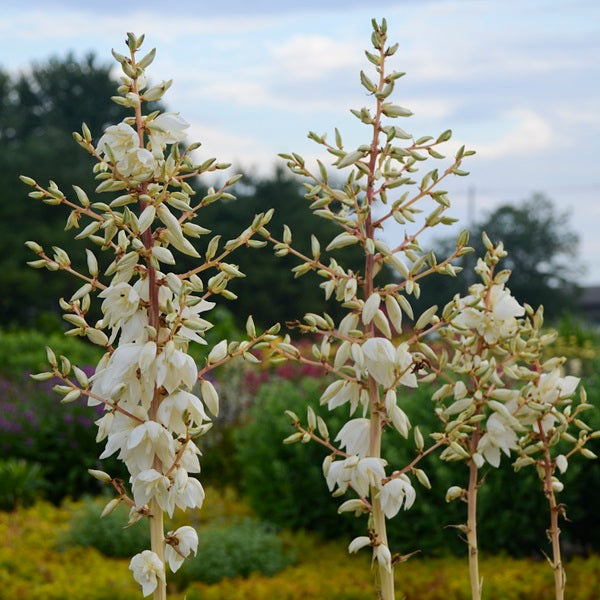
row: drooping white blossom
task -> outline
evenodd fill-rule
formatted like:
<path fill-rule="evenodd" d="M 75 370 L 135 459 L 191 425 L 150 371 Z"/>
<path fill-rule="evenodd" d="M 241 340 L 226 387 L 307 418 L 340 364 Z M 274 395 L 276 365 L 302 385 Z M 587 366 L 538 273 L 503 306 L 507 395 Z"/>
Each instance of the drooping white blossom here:
<path fill-rule="evenodd" d="M 171 516 L 174 508 L 174 499 L 170 497 L 169 490 L 171 483 L 168 477 L 167 477 L 152 467 L 137 474 L 131 478 L 132 488 L 134 499 L 137 507 L 140 508 L 149 503 L 152 498 L 156 499 L 162 510 L 166 512 Z"/>
<path fill-rule="evenodd" d="M 185 139 L 185 131 L 190 125 L 177 113 L 161 113 L 153 119 L 148 121 L 146 125 L 153 154 L 157 157 L 162 157 L 164 148 L 168 144 L 179 143 Z"/>
<path fill-rule="evenodd" d="M 365 418 L 359 418 L 348 421 L 339 432 L 335 440 L 340 442 L 340 447 L 345 448 L 349 454 L 356 455 L 362 457 L 366 457 L 369 451 L 370 429 L 370 420 Z"/>
<path fill-rule="evenodd" d="M 125 321 L 137 311 L 140 299 L 138 294 L 134 288 L 125 282 L 121 282 L 102 291 L 98 296 L 104 299 L 101 307 L 108 326 L 113 327 L 121 321 Z"/>
<path fill-rule="evenodd" d="M 382 508 L 387 518 L 390 519 L 394 517 L 402 507 L 406 510 L 410 509 L 416 498 L 416 492 L 409 479 L 406 475 L 403 474 L 388 481 L 381 489 L 379 496 Z"/>
<path fill-rule="evenodd" d="M 362 349 L 366 367 L 369 373 L 375 380 L 386 388 L 390 387 L 395 383 L 396 349 L 388 338 L 373 337 L 366 340 L 362 345 Z"/>
<path fill-rule="evenodd" d="M 142 587 L 142 591 L 144 598 L 154 592 L 158 584 L 159 580 L 165 583 L 165 578 L 164 565 L 156 553 L 149 550 L 146 550 L 134 556 L 130 561 L 129 568 L 133 573 L 133 577 Z"/>
<path fill-rule="evenodd" d="M 147 470 L 151 468 L 156 456 L 164 464 L 172 464 L 175 457 L 175 444 L 171 433 L 158 422 L 149 420 L 135 427 L 128 435 L 127 444 L 124 458 L 131 472 L 134 473 Z"/>
<path fill-rule="evenodd" d="M 125 123 L 120 123 L 108 127 L 105 132 L 98 141 L 97 150 L 100 154 L 107 155 L 110 151 L 117 162 L 122 161 L 129 150 L 139 147 L 139 140 L 138 133 L 129 125 Z"/>
<path fill-rule="evenodd" d="M 166 544 L 165 551 L 165 558 L 169 565 L 171 571 L 175 572 L 180 568 L 184 561 L 191 553 L 196 554 L 198 545 L 198 534 L 191 526 L 182 526 L 176 530 L 168 533 L 166 537 L 170 541 Z"/>
<path fill-rule="evenodd" d="M 497 413 L 493 413 L 488 419 L 486 423 L 486 430 L 477 445 L 477 450 L 485 459 L 489 464 L 495 467 L 499 467 L 500 461 L 500 450 L 510 457 L 510 450 L 517 448 L 517 435 L 509 423 Z"/>

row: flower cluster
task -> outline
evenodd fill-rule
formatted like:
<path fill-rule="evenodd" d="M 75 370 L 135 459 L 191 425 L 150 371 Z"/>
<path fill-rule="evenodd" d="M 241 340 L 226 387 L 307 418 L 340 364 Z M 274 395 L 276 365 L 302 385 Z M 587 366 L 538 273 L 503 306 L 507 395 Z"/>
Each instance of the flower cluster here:
<path fill-rule="evenodd" d="M 88 274 L 75 271 L 67 254 L 56 246 L 51 257 L 35 241 L 27 244 L 38 256 L 31 266 L 66 270 L 85 282 L 68 300 L 61 299 L 65 320 L 75 327 L 67 334 L 84 336 L 107 350 L 91 376 L 48 349 L 48 357 L 52 370 L 34 377 L 43 380 L 58 376 L 62 382 L 54 388 L 70 403 L 83 395 L 90 405 L 104 406 L 104 413 L 97 421 L 97 441 L 105 443 L 100 459 L 115 454 L 127 465 L 131 495 L 122 482 L 101 471 L 90 471 L 96 478 L 113 485 L 119 495 L 106 506 L 105 515 L 123 501 L 131 505 L 130 522 L 149 517 L 153 547 L 133 557 L 130 567 L 144 594 L 164 598 L 166 562 L 174 572 L 189 554 L 197 551 L 198 535 L 188 526 L 164 535 L 163 512 L 171 516 L 175 509 L 201 508 L 205 492 L 196 475 L 200 472 L 199 450 L 194 440 L 208 431 L 219 408 L 217 392 L 207 376 L 212 369 L 238 355 L 255 362 L 251 349 L 274 338 L 275 328 L 258 336 L 250 316 L 247 323 L 248 341 L 237 342 L 220 341 L 208 354 L 206 364 L 200 369 L 188 353 L 189 343 L 207 344 L 203 336 L 212 325 L 206 317 L 215 305 L 214 298 L 234 299 L 235 295 L 226 288 L 230 280 L 244 275 L 224 259 L 239 246 L 258 247 L 266 243 L 253 238 L 269 221 L 270 213 L 257 215 L 252 225 L 220 249 L 220 236 L 212 237 L 197 268 L 179 274 L 169 269 L 177 263 L 173 250 L 201 259 L 192 240 L 211 232 L 192 221 L 201 208 L 221 198 L 233 198 L 225 191 L 239 178 L 235 177 L 197 201 L 189 179 L 228 166 L 210 159 L 197 166 L 190 154 L 197 145 L 180 148 L 188 125 L 177 113 L 142 113 L 143 103 L 160 99 L 171 82 L 146 88 L 145 68 L 153 61 L 154 50 L 139 60 L 137 54 L 144 39 L 128 34 L 129 57 L 112 52 L 124 71 L 116 102 L 133 110 L 134 114 L 118 124 L 108 127 L 95 146 L 87 126 L 75 138 L 96 160 L 97 194 L 119 194 L 106 202 L 91 201 L 85 191 L 74 185 L 78 203 L 62 193 L 52 181 L 46 190 L 26 176 L 22 180 L 37 189 L 29 195 L 50 204 L 63 205 L 71 209 L 67 225 L 78 228 L 82 218 L 90 221 L 77 235 L 114 254 L 114 259 L 102 274 L 93 250 L 87 250 Z M 101 300 L 102 320 L 92 324 L 88 320 L 88 311 L 95 293 Z M 206 280 L 200 277 L 211 268 L 217 272 Z"/>
<path fill-rule="evenodd" d="M 437 371 L 446 381 L 432 397 L 439 405 L 436 411 L 449 434 L 441 458 L 450 461 L 465 461 L 469 468 L 469 481 L 467 489 L 452 485 L 446 495 L 447 502 L 462 497 L 469 505 L 466 529 L 472 573 L 472 593 L 474 598 L 480 598 L 480 584 L 476 566 L 477 549 L 476 522 L 477 491 L 484 481 L 479 471 L 486 463 L 495 468 L 499 467 L 503 455 L 513 459 L 516 470 L 528 465 L 536 466 L 551 509 L 551 536 L 555 536 L 553 565 L 556 573 L 562 573 L 559 556 L 557 519 L 559 511 L 553 493 L 562 491 L 563 485 L 556 476 L 557 469 L 562 473 L 567 469 L 569 457 L 578 452 L 589 458 L 595 458 L 594 454 L 584 446 L 594 436 L 578 415 L 589 408 L 582 389 L 581 401 L 573 411 L 573 397 L 580 380 L 572 376 L 562 376 L 560 368 L 565 359 L 555 358 L 542 362 L 542 351 L 554 340 L 554 333 L 542 333 L 543 313 L 541 307 L 536 313 L 529 305 L 521 306 L 505 286 L 510 276 L 510 271 L 496 271 L 497 263 L 507 255 L 501 242 L 494 246 L 484 233 L 484 243 L 487 249 L 485 259 L 479 259 L 475 270 L 484 282 L 470 286 L 468 297 L 454 299 L 449 308 L 455 313 L 448 326 L 441 333 L 452 349 L 452 355 L 446 364 L 437 363 Z M 574 446 L 566 455 L 555 450 L 561 440 Z M 577 438 L 568 432 L 572 426 L 580 430 Z M 557 589 L 564 589 L 563 581 L 557 584 Z"/>
<path fill-rule="evenodd" d="M 343 267 L 337 257 L 322 258 L 321 242 L 313 235 L 310 257 L 293 248 L 291 230 L 285 226 L 281 240 L 269 235 L 277 256 L 292 255 L 301 262 L 293 269 L 297 277 L 314 270 L 323 280 L 321 286 L 327 299 L 335 299 L 347 313 L 337 324 L 329 314 L 307 313 L 296 328 L 318 340 L 309 356 L 287 338 L 273 346 L 274 355 L 312 365 L 318 365 L 335 377 L 319 400 L 331 410 L 346 409 L 350 417 L 332 440 L 324 420 L 308 408 L 306 427 L 294 413 L 288 412 L 297 431 L 286 439 L 286 443 L 316 441 L 330 450 L 322 465 L 329 490 L 337 497 L 350 491 L 357 496 L 342 503 L 338 510 L 369 515 L 369 535 L 356 538 L 349 546 L 350 553 L 369 546 L 379 566 L 378 585 L 382 599 L 393 599 L 393 564 L 401 559 L 388 547 L 385 519 L 393 518 L 401 509 L 408 510 L 416 500 L 415 480 L 429 488 L 427 475 L 416 466 L 420 459 L 441 445 L 441 439 L 425 449 L 425 440 L 418 427 L 413 427 L 402 408 L 402 395 L 430 378 L 425 365 L 434 354 L 424 339 L 447 322 L 447 315 L 438 316 L 435 305 L 415 319 L 409 297 L 419 297 L 421 279 L 432 273 L 455 275 L 452 259 L 469 252 L 467 232 L 462 233 L 452 254 L 439 262 L 432 252 L 422 252 L 417 237 L 428 228 L 455 222 L 445 214 L 451 205 L 446 192 L 439 188 L 442 181 L 453 175 L 466 175 L 460 168 L 463 159 L 474 153 L 461 148 L 442 172 L 435 168 L 423 174 L 419 183 L 412 178 L 425 158 L 443 159 L 437 149 L 452 136 L 450 130 L 433 137 L 415 138 L 395 124 L 398 117 L 407 117 L 413 113 L 389 100 L 401 73 L 386 71 L 386 61 L 396 52 L 398 45 L 387 45 L 387 24 L 373 22 L 373 51 L 365 53 L 377 72 L 375 82 L 361 71 L 361 84 L 374 99 L 375 107 L 351 111 L 369 129 L 369 143 L 347 150 L 337 129 L 334 144 L 314 132 L 308 135 L 335 157 L 334 167 L 349 173 L 343 187 L 334 186 L 323 163 L 318 160 L 318 173 L 296 154 L 282 154 L 292 172 L 309 180 L 306 197 L 315 215 L 333 222 L 342 231 L 326 243 L 325 252 L 333 252 L 352 245 L 364 255 L 364 270 L 360 273 Z M 392 430 L 407 439 L 412 428 L 416 457 L 407 465 L 390 466 L 381 453 L 381 435 Z M 380 230 L 392 219 L 408 228 L 403 241 L 392 248 L 381 239 Z M 421 224 L 411 227 L 421 209 L 416 203 L 427 200 L 435 206 Z M 388 283 L 379 283 L 378 273 L 391 275 Z M 412 322 L 413 331 L 409 334 L 406 322 Z"/>

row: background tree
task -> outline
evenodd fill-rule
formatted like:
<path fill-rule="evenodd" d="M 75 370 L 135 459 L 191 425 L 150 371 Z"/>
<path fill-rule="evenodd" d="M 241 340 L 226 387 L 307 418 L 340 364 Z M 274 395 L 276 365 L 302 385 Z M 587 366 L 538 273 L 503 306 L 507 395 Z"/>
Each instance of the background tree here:
<path fill-rule="evenodd" d="M 26 240 L 33 239 L 61 246 L 71 254 L 74 261 L 85 258 L 82 246 L 67 233 L 61 233 L 67 214 L 40 203 L 32 202 L 27 196 L 27 191 L 16 177 L 25 172 L 44 184 L 51 178 L 68 194 L 71 181 L 79 181 L 82 188 L 92 191 L 96 185 L 91 174 L 92 160 L 81 152 L 69 132 L 80 131 L 83 121 L 97 137 L 107 125 L 119 122 L 126 113 L 123 108 L 107 100 L 114 94 L 115 82 L 111 75 L 112 65 L 97 64 L 94 54 L 89 54 L 80 62 L 70 53 L 64 58 L 51 58 L 46 63 L 34 64 L 31 69 L 13 77 L 0 70 L 0 187 L 2 194 L 0 205 L 0 283 L 3 293 L 0 297 L 0 318 L 4 325 L 32 323 L 43 311 L 57 311 L 56 298 L 65 295 L 70 288 L 67 278 L 58 273 L 50 277 L 47 272 L 27 268 L 25 262 L 32 259 L 30 253 L 23 245 Z"/>
<path fill-rule="evenodd" d="M 85 258 L 82 246 L 67 232 L 61 233 L 67 213 L 27 199 L 27 191 L 16 178 L 19 173 L 27 173 L 44 184 L 51 177 L 66 194 L 70 191 L 70 181 L 77 181 L 90 193 L 96 185 L 92 177 L 90 157 L 80 153 L 69 132 L 79 131 L 84 121 L 96 137 L 107 125 L 119 122 L 125 114 L 121 107 L 106 100 L 114 93 L 115 83 L 111 75 L 111 65 L 97 63 L 93 53 L 80 60 L 69 54 L 64 58 L 53 58 L 13 77 L 0 70 L 0 184 L 3 194 L 0 206 L 0 285 L 5 292 L 0 298 L 0 317 L 4 325 L 32 325 L 56 329 L 56 319 L 46 320 L 47 315 L 58 314 L 57 297 L 68 295 L 72 283 L 62 274 L 30 269 L 25 264 L 32 257 L 23 242 L 34 238 L 44 245 L 55 244 L 65 249 L 76 265 Z M 253 215 L 272 206 L 277 208 L 271 226 L 279 235 L 285 222 L 293 227 L 301 251 L 310 252 L 310 234 L 313 230 L 327 238 L 329 224 L 313 217 L 306 201 L 302 202 L 304 193 L 302 185 L 289 179 L 281 168 L 268 178 L 245 178 L 237 191 L 239 200 L 235 202 L 218 202 L 206 209 L 208 219 L 205 226 L 223 233 L 223 241 L 235 237 Z M 240 267 L 248 276 L 235 282 L 234 291 L 253 306 L 240 306 L 239 314 L 251 311 L 260 325 L 299 318 L 301 310 L 297 307 L 306 302 L 315 307 L 324 306 L 323 296 L 311 280 L 316 276 L 310 273 L 295 282 L 290 270 L 295 263 L 275 257 L 270 249 L 240 259 Z M 353 249 L 344 249 L 340 253 L 351 254 Z"/>
<path fill-rule="evenodd" d="M 274 206 L 275 212 L 268 229 L 279 237 L 285 223 L 293 230 L 295 246 L 304 254 L 311 256 L 311 233 L 322 239 L 329 239 L 338 233 L 337 228 L 329 222 L 315 217 L 309 207 L 311 202 L 304 198 L 305 191 L 302 185 L 290 178 L 282 168 L 277 168 L 273 176 L 268 178 L 244 177 L 235 193 L 238 199 L 234 202 L 218 202 L 207 208 L 204 226 L 222 232 L 224 241 L 235 237 L 253 215 Z M 298 260 L 291 256 L 277 258 L 270 247 L 260 251 L 236 255 L 240 269 L 247 277 L 232 281 L 230 288 L 240 297 L 235 303 L 240 315 L 252 314 L 257 324 L 264 327 L 276 322 L 283 323 L 301 318 L 305 311 L 301 306 L 312 306 L 316 312 L 325 310 L 336 311 L 335 303 L 325 303 L 323 291 L 317 287 L 322 280 L 312 271 L 295 280 L 291 269 L 298 264 Z M 357 270 L 360 268 L 360 253 L 353 247 L 327 253 L 323 248 L 324 261 L 328 262 L 327 255 L 337 258 L 344 257 L 344 262 Z"/>
<path fill-rule="evenodd" d="M 478 257 L 486 254 L 480 234 L 485 231 L 493 243 L 502 241 L 509 255 L 501 265 L 513 271 L 510 281 L 511 292 L 520 303 L 526 302 L 535 307 L 544 304 L 546 318 L 555 320 L 563 313 L 577 310 L 578 279 L 583 269 L 577 262 L 578 236 L 569 226 L 569 216 L 567 212 L 559 212 L 551 200 L 538 192 L 519 204 L 504 204 L 489 213 L 471 228 L 470 245 L 476 250 L 473 254 L 465 256 L 458 264 L 466 270 L 457 278 L 435 275 L 422 284 L 421 306 L 426 307 L 433 303 L 442 304 L 450 300 L 455 293 L 465 294 L 469 285 L 475 281 L 472 270 Z M 446 239 L 437 242 L 438 253 L 441 257 L 453 244 L 452 240 Z"/>

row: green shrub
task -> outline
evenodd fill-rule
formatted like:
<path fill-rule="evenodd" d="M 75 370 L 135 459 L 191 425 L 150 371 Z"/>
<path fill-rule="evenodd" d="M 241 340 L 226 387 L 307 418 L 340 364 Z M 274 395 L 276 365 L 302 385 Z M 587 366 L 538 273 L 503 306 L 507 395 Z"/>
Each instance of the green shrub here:
<path fill-rule="evenodd" d="M 127 527 L 129 510 L 123 503 L 114 512 L 103 518 L 99 518 L 106 501 L 93 500 L 87 499 L 73 515 L 68 532 L 60 539 L 60 545 L 64 547 L 70 545 L 85 547 L 94 547 L 105 555 L 112 557 L 130 557 L 150 547 L 150 538 L 149 529 L 146 521 L 142 520 L 130 527 Z"/>
<path fill-rule="evenodd" d="M 245 577 L 253 573 L 260 573 L 270 576 L 281 570 L 293 561 L 291 555 L 285 552 L 283 542 L 276 534 L 273 525 L 253 519 L 247 518 L 234 523 L 208 526 L 199 530 L 199 543 L 197 556 L 186 560 L 174 578 L 182 588 L 192 581 L 202 581 L 208 583 L 213 583 L 225 578 L 231 578 L 241 576 Z"/>
<path fill-rule="evenodd" d="M 21 459 L 8 459 L 6 460 L 0 460 L 0 510 L 12 510 L 19 506 L 28 506 L 32 504 L 43 496 L 46 485 L 42 475 L 42 470 L 40 465 L 36 463 L 30 463 Z"/>
<path fill-rule="evenodd" d="M 58 502 L 66 496 L 78 497 L 85 493 L 98 494 L 101 489 L 100 483 L 88 474 L 87 468 L 100 468 L 115 476 L 124 476 L 124 465 L 114 457 L 102 462 L 98 459 L 102 447 L 95 442 L 96 430 L 94 423 L 102 413 L 102 407 L 88 407 L 83 398 L 69 405 L 61 405 L 58 397 L 52 388 L 56 381 L 40 383 L 25 378 L 18 381 L 0 380 L 0 454 L 5 457 L 20 458 L 43 465 L 43 474 L 48 483 L 47 497 L 54 502 Z"/>
<path fill-rule="evenodd" d="M 326 536 L 364 535 L 365 521 L 347 514 L 337 515 L 339 501 L 330 497 L 321 469 L 326 450 L 315 443 L 284 445 L 280 442 L 293 431 L 284 410 L 289 409 L 303 417 L 309 404 L 328 422 L 331 437 L 335 437 L 342 425 L 341 414 L 330 413 L 318 405 L 318 398 L 327 381 L 307 378 L 299 382 L 273 381 L 262 386 L 258 391 L 250 422 L 236 433 L 236 459 L 240 468 L 242 489 L 257 515 L 286 527 L 316 530 Z M 504 550 L 515 556 L 539 555 L 549 550 L 545 533 L 549 520 L 548 506 L 535 473 L 531 470 L 515 474 L 508 460 L 504 458 L 499 469 L 488 468 L 485 485 L 480 490 L 478 511 L 480 548 L 484 553 Z M 462 464 L 443 463 L 434 452 L 420 463 L 430 478 L 433 489 L 427 490 L 415 483 L 418 497 L 413 507 L 389 522 L 388 531 L 393 546 L 404 552 L 419 550 L 426 554 L 465 553 L 466 547 L 452 526 L 466 522 L 465 506 L 462 502 L 445 503 L 445 490 L 451 485 L 467 486 L 468 471 Z M 561 521 L 561 539 L 568 554 L 600 548 L 600 524 L 590 498 L 600 493 L 600 463 L 574 456 L 566 474 L 561 477 L 566 486 L 559 499 L 566 505 L 569 521 Z M 438 427 L 430 398 L 432 389 L 423 386 L 399 399 L 413 423 L 419 423 L 425 436 Z M 414 446 L 399 437 L 389 436 L 384 441 L 384 453 L 392 465 L 406 465 L 414 456 Z M 600 376 L 588 384 L 590 402 L 600 405 Z M 600 411 L 596 410 L 590 425 L 599 430 Z"/>
<path fill-rule="evenodd" d="M 48 334 L 33 330 L 18 330 L 0 331 L 0 373 L 10 378 L 17 379 L 22 377 L 24 373 L 44 371 L 48 370 L 45 347 L 50 346 L 58 355 L 62 354 L 68 356 L 72 363 L 82 366 L 96 364 L 102 355 L 101 349 L 79 338 L 73 337 L 66 337 L 60 332 Z"/>

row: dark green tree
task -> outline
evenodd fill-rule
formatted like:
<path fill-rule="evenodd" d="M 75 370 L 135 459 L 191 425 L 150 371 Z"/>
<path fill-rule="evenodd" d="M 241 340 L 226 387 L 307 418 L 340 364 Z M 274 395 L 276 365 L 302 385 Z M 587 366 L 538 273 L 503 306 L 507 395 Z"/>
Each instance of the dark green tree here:
<path fill-rule="evenodd" d="M 578 293 L 577 279 L 583 270 L 577 261 L 578 236 L 570 227 L 568 213 L 558 211 L 553 202 L 544 195 L 537 193 L 519 204 L 504 204 L 489 213 L 471 228 L 470 244 L 476 252 L 462 258 L 458 264 L 465 270 L 455 278 L 435 275 L 423 282 L 420 304 L 424 306 L 433 304 L 444 305 L 456 293 L 465 294 L 469 284 L 476 280 L 472 271 L 478 257 L 484 255 L 485 251 L 481 234 L 485 231 L 493 243 L 503 242 L 508 254 L 501 267 L 511 269 L 510 290 L 520 303 L 526 302 L 535 307 L 544 305 L 546 317 L 554 321 L 564 312 L 577 310 L 576 300 Z M 439 256 L 446 256 L 455 240 L 438 240 L 437 247 Z"/>
<path fill-rule="evenodd" d="M 106 126 L 120 121 L 124 115 L 124 109 L 110 101 L 118 83 L 111 77 L 111 65 L 97 64 L 93 53 L 80 61 L 69 53 L 65 58 L 52 58 L 45 63 L 35 64 L 28 71 L 13 77 L 0 70 L 0 187 L 2 194 L 0 205 L 0 283 L 3 293 L 0 297 L 0 317 L 4 325 L 32 323 L 43 311 L 54 311 L 57 297 L 70 295 L 73 290 L 73 282 L 57 273 L 51 276 L 45 271 L 37 271 L 27 267 L 24 262 L 36 258 L 23 246 L 26 240 L 35 239 L 48 246 L 50 241 L 68 251 L 74 261 L 86 259 L 82 248 L 70 234 L 61 234 L 67 215 L 27 198 L 28 189 L 18 180 L 18 174 L 25 174 L 45 184 L 52 177 L 66 194 L 71 191 L 70 183 L 75 182 L 91 193 L 96 186 L 91 171 L 93 163 L 72 139 L 71 132 L 80 131 L 83 121 L 87 124 L 95 137 L 99 137 Z"/>
<path fill-rule="evenodd" d="M 223 241 L 236 237 L 245 227 L 254 214 L 274 208 L 275 213 L 267 229 L 276 237 L 281 239 L 283 225 L 287 224 L 294 233 L 294 240 L 297 250 L 312 257 L 310 236 L 312 232 L 321 240 L 331 239 L 340 232 L 327 221 L 314 217 L 309 208 L 310 201 L 304 198 L 305 189 L 282 169 L 276 169 L 274 176 L 267 178 L 244 177 L 242 185 L 235 191 L 238 199 L 233 202 L 218 202 L 204 211 L 208 219 L 203 226 L 223 232 Z M 298 259 L 290 255 L 281 258 L 274 256 L 272 246 L 233 256 L 246 277 L 235 280 L 229 288 L 240 296 L 235 303 L 240 315 L 252 314 L 257 324 L 268 326 L 276 322 L 283 323 L 300 319 L 307 310 L 302 308 L 310 305 L 312 312 L 335 310 L 334 303 L 328 304 L 318 286 L 321 279 L 312 272 L 295 279 L 291 269 L 301 263 Z M 346 248 L 328 254 L 323 247 L 322 261 L 328 262 L 330 256 L 337 258 L 345 256 L 343 263 L 358 271 L 361 267 L 360 254 L 353 248 Z"/>

